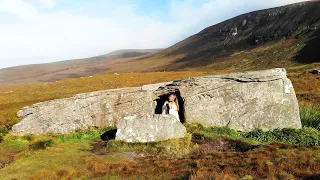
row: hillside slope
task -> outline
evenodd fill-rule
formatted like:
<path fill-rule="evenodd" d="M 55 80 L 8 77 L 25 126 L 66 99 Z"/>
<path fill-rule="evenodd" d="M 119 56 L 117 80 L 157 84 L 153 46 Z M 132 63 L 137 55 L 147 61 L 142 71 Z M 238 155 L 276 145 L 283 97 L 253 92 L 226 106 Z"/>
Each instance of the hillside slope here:
<path fill-rule="evenodd" d="M 130 59 L 138 57 L 143 57 L 153 53 L 158 52 L 163 49 L 125 49 L 123 50 L 118 50 L 104 55 L 88 58 L 63 61 L 50 63 L 40 64 L 36 64 L 13 67 L 8 68 L 0 69 L 0 86 L 14 85 L 18 85 L 32 83 L 48 82 L 57 81 L 65 79 L 75 78 L 85 76 L 89 76 L 98 74 L 103 73 L 110 69 L 107 64 L 116 60 Z"/>
<path fill-rule="evenodd" d="M 320 62 L 320 53 L 318 50 L 320 47 L 320 0 L 288 5 L 270 9 L 247 13 L 206 28 L 200 32 L 182 41 L 171 47 L 156 54 L 150 58 L 141 58 L 140 60 L 147 61 L 151 59 L 154 61 L 164 61 L 171 59 L 171 64 L 166 66 L 159 65 L 160 69 L 172 69 L 172 70 L 184 68 L 208 68 L 216 70 L 220 69 L 233 71 L 262 69 L 276 67 L 287 67 Z"/>
<path fill-rule="evenodd" d="M 164 50 L 150 56 L 140 58 L 136 58 L 121 64 L 109 64 L 110 69 L 116 71 L 141 71 L 196 70 L 214 71 L 219 70 L 234 72 L 234 71 L 257 70 L 278 67 L 284 67 L 291 71 L 305 71 L 314 68 L 320 68 L 320 53 L 318 50 L 320 46 L 320 1 L 316 0 L 288 5 L 280 7 L 247 13 L 206 28 L 198 33 Z"/>

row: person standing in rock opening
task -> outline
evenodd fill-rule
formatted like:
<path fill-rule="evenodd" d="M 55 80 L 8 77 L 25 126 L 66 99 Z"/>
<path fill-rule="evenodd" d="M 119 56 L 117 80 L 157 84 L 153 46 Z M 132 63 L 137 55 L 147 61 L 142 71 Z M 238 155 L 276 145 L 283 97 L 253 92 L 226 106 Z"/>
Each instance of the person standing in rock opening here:
<path fill-rule="evenodd" d="M 170 94 L 167 101 L 166 100 L 162 108 L 162 114 L 171 114 L 175 116 L 178 122 L 179 121 L 180 123 L 179 114 L 179 106 L 177 98 L 175 94 Z"/>

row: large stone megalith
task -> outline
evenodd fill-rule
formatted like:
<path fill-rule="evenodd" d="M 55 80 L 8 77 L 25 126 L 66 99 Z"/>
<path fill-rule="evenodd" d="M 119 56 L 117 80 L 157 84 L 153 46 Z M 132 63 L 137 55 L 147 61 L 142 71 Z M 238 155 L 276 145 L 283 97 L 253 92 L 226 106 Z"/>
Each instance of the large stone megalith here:
<path fill-rule="evenodd" d="M 285 69 L 279 68 L 274 69 L 231 74 L 189 78 L 189 79 L 131 88 L 118 89 L 79 94 L 69 98 L 48 101 L 35 104 L 24 108 L 18 112 L 18 116 L 23 117 L 22 121 L 12 127 L 12 132 L 17 135 L 34 134 L 59 133 L 69 133 L 73 131 L 90 127 L 96 127 L 101 128 L 118 124 L 119 120 L 126 116 L 151 116 L 158 112 L 157 108 L 162 106 L 167 95 L 171 93 L 177 94 L 180 104 L 180 116 L 184 123 L 199 123 L 205 126 L 227 126 L 234 129 L 244 131 L 249 131 L 258 128 L 266 130 L 278 128 L 301 128 L 298 103 L 291 81 L 287 78 Z"/>
<path fill-rule="evenodd" d="M 184 107 L 185 121 L 188 123 L 199 123 L 205 126 L 227 126 L 231 128 L 243 131 L 249 131 L 258 128 L 265 130 L 280 128 L 301 128 L 298 102 L 291 81 L 287 78 L 285 69 L 278 68 L 269 70 L 245 72 L 246 73 L 237 73 L 226 75 L 220 75 L 191 78 L 186 80 L 178 81 L 157 90 L 159 94 L 170 92 L 178 91 L 184 100 Z"/>

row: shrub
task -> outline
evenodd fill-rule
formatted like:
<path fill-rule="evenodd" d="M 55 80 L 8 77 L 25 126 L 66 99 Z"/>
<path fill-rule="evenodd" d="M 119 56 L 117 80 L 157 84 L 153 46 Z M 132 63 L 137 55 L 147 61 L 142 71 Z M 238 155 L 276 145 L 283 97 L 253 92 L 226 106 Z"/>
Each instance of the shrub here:
<path fill-rule="evenodd" d="M 269 131 L 265 131 L 265 132 L 261 130 L 260 129 L 249 132 L 244 132 L 242 133 L 242 137 L 246 138 L 253 139 L 260 142 L 279 142 L 308 146 L 316 146 L 320 144 L 320 132 L 315 129 L 311 128 L 305 127 L 301 129 L 291 129 L 287 128 L 281 129 L 276 129 Z"/>
<path fill-rule="evenodd" d="M 300 109 L 300 116 L 303 127 L 309 127 L 317 129 L 319 132 L 320 130 L 320 107 L 303 107 L 301 108 Z"/>
<path fill-rule="evenodd" d="M 3 136 L 8 133 L 8 129 L 5 127 L 1 127 L 0 130 L 0 136 Z"/>
<path fill-rule="evenodd" d="M 204 131 L 205 129 L 205 127 L 203 125 L 199 124 L 186 124 L 185 126 L 187 130 L 187 132 L 192 133 L 195 131 Z"/>
<path fill-rule="evenodd" d="M 26 135 L 21 138 L 28 141 L 29 141 L 29 142 L 34 140 L 35 139 L 34 135 Z"/>
<path fill-rule="evenodd" d="M 45 149 L 48 147 L 51 147 L 54 143 L 54 139 L 50 137 L 41 137 L 38 139 L 34 139 L 31 143 L 30 141 L 29 148 L 34 150 Z"/>
<path fill-rule="evenodd" d="M 276 137 L 271 133 L 269 132 L 271 131 L 264 132 L 264 131 L 260 129 L 258 129 L 248 132 L 242 132 L 241 135 L 243 138 L 253 139 L 260 142 L 272 142 L 276 141 Z"/>

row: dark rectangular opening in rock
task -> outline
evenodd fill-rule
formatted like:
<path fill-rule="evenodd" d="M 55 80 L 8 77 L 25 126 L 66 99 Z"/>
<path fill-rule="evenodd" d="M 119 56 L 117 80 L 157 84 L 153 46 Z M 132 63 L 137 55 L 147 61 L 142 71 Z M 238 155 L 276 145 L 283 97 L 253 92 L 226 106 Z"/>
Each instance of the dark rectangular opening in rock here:
<path fill-rule="evenodd" d="M 117 129 L 113 129 L 105 132 L 100 136 L 101 140 L 106 141 L 110 140 L 115 139 L 117 131 Z"/>
<path fill-rule="evenodd" d="M 179 109 L 178 113 L 179 115 L 179 119 L 181 123 L 183 123 L 185 122 L 184 109 L 184 101 L 180 94 L 180 92 L 178 90 L 173 93 L 169 93 L 159 96 L 158 99 L 155 100 L 156 102 L 155 114 L 168 114 L 168 112 L 163 112 L 163 107 L 165 102 L 169 100 L 169 96 L 172 94 L 176 95 L 176 97 L 178 101 Z"/>

